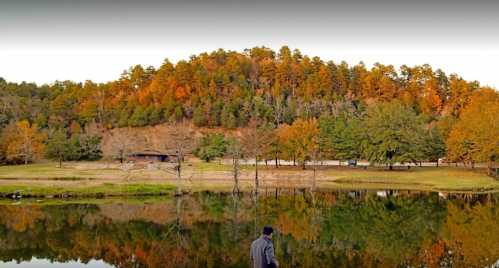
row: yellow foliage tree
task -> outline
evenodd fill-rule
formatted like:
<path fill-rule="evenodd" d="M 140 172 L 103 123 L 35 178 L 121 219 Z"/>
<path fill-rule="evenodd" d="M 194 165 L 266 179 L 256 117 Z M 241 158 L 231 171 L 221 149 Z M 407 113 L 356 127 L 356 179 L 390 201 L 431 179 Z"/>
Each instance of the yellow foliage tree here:
<path fill-rule="evenodd" d="M 36 124 L 31 124 L 26 120 L 22 120 L 11 126 L 4 132 L 3 142 L 6 159 L 11 162 L 23 162 L 27 164 L 39 158 L 44 153 L 44 142 L 46 139 L 46 134 L 39 131 Z"/>
<path fill-rule="evenodd" d="M 461 111 L 459 119 L 452 129 L 447 140 L 448 152 L 448 156 L 451 160 L 467 162 L 487 162 L 490 168 L 492 163 L 499 160 L 499 93 L 491 89 L 482 89 L 475 92 L 471 97 L 468 105 Z"/>
<path fill-rule="evenodd" d="M 311 159 L 318 148 L 318 135 L 319 129 L 317 119 L 311 119 L 307 120 L 301 119 L 297 119 L 291 126 L 287 125 L 281 126 L 278 135 L 283 145 L 284 155 L 291 156 L 302 164 L 303 169 L 305 169 L 306 161 Z"/>

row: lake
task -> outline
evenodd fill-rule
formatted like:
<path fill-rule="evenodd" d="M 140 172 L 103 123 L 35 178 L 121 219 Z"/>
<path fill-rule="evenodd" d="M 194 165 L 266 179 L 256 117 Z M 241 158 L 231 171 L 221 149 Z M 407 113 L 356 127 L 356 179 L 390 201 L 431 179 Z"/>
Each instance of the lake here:
<path fill-rule="evenodd" d="M 4 200 L 0 202 L 0 267 L 248 267 L 249 244 L 258 236 L 263 226 L 270 223 L 276 230 L 273 239 L 277 257 L 282 267 L 488 267 L 499 264 L 499 194 L 447 194 L 431 192 L 399 191 L 319 191 L 314 193 L 301 189 L 268 189 L 260 192 L 258 197 L 247 194 L 240 196 L 204 192 L 176 198 L 69 200 L 26 200 L 16 201 Z"/>

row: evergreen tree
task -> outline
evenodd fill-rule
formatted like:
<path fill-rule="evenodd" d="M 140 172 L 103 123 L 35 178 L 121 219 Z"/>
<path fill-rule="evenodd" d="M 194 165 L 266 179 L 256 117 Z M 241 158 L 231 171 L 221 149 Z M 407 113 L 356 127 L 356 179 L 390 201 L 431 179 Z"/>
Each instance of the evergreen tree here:
<path fill-rule="evenodd" d="M 130 126 L 136 127 L 140 127 L 145 126 L 148 124 L 148 116 L 145 110 L 142 106 L 137 106 L 134 111 L 128 122 Z"/>
<path fill-rule="evenodd" d="M 225 105 L 222 110 L 221 115 L 221 125 L 226 128 L 236 128 L 237 126 L 237 120 L 235 114 L 235 105 L 231 104 Z"/>
<path fill-rule="evenodd" d="M 217 157 L 221 157 L 226 153 L 227 145 L 223 134 L 208 134 L 202 138 L 200 143 L 198 147 L 194 151 L 194 155 L 198 157 L 207 162 L 209 162 Z"/>
<path fill-rule="evenodd" d="M 432 162 L 436 162 L 438 167 L 438 162 L 440 158 L 444 157 L 446 154 L 446 146 L 443 137 L 438 128 L 432 127 L 427 130 L 424 136 L 423 140 L 423 144 L 420 145 L 422 151 L 424 156 L 424 159 L 428 160 Z"/>
<path fill-rule="evenodd" d="M 59 167 L 62 167 L 62 162 L 71 158 L 71 145 L 68 138 L 65 130 L 57 130 L 48 141 L 45 149 L 46 155 L 49 159 L 53 159 L 59 161 Z"/>
<path fill-rule="evenodd" d="M 161 122 L 162 118 L 162 112 L 160 108 L 156 106 L 150 106 L 146 109 L 146 113 L 148 118 L 148 124 L 153 125 L 155 125 Z"/>
<path fill-rule="evenodd" d="M 421 160 L 422 155 L 420 146 L 424 133 L 423 126 L 420 119 L 412 109 L 406 107 L 399 102 L 392 102 L 388 103 L 384 102 L 375 105 L 369 108 L 364 122 L 363 127 L 366 132 L 366 139 L 362 141 L 362 146 L 363 156 L 372 163 L 388 164 L 390 171 L 395 163 L 414 162 Z"/>
<path fill-rule="evenodd" d="M 194 125 L 198 126 L 199 127 L 206 126 L 207 122 L 205 111 L 204 112 L 203 106 L 198 106 L 194 111 L 192 120 L 193 120 Z"/>
<path fill-rule="evenodd" d="M 342 113 L 339 116 L 335 117 L 330 116 L 322 117 L 320 121 L 320 132 L 319 137 L 321 150 L 327 155 L 331 156 L 339 160 L 357 160 L 361 158 L 361 143 L 365 138 L 361 119 L 352 114 Z"/>
<path fill-rule="evenodd" d="M 120 113 L 119 112 L 118 127 L 125 127 L 129 125 L 129 119 L 130 115 L 127 109 L 122 109 Z"/>

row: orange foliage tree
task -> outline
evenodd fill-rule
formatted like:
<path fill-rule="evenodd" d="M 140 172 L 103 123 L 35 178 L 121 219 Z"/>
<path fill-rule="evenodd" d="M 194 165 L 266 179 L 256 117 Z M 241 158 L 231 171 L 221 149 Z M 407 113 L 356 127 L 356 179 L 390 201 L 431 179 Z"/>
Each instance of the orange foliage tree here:
<path fill-rule="evenodd" d="M 284 155 L 291 156 L 301 164 L 303 169 L 305 169 L 307 160 L 313 159 L 318 148 L 318 136 L 319 128 L 317 120 L 315 118 L 306 120 L 302 119 L 297 119 L 291 126 L 285 125 L 282 126 L 279 131 L 279 136 L 283 145 Z"/>
<path fill-rule="evenodd" d="M 452 129 L 447 140 L 448 156 L 451 160 L 467 162 L 485 162 L 489 163 L 489 168 L 495 162 L 499 160 L 499 93 L 491 89 L 483 89 L 474 93 L 471 97 L 468 105 L 462 111 L 458 121 Z"/>
<path fill-rule="evenodd" d="M 25 165 L 37 159 L 43 154 L 44 146 L 44 142 L 46 139 L 46 134 L 39 131 L 37 124 L 31 124 L 25 119 L 7 127 L 2 138 L 3 142 L 4 150 L 7 161 L 12 162 L 23 162 Z"/>

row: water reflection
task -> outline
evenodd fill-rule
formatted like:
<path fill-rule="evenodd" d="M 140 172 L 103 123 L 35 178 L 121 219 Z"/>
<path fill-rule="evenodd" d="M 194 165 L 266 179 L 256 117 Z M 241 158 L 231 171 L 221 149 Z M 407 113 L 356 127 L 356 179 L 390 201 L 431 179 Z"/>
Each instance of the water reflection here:
<path fill-rule="evenodd" d="M 249 246 L 264 224 L 272 224 L 279 231 L 274 237 L 276 253 L 282 267 L 394 267 L 405 266 L 450 267 L 483 267 L 495 263 L 499 258 L 499 212 L 498 208 L 499 195 L 444 194 L 419 192 L 387 191 L 312 192 L 304 190 L 273 189 L 260 192 L 259 196 L 203 193 L 177 198 L 150 200 L 103 200 L 84 203 L 45 204 L 29 203 L 0 206 L 0 266 L 11 266 L 41 263 L 46 260 L 73 267 L 77 264 L 108 265 L 119 267 L 248 267 Z"/>

